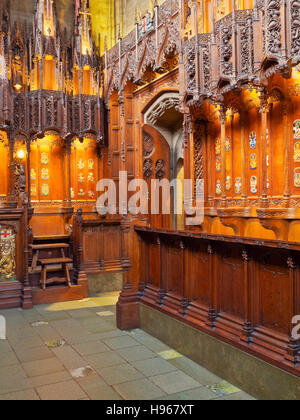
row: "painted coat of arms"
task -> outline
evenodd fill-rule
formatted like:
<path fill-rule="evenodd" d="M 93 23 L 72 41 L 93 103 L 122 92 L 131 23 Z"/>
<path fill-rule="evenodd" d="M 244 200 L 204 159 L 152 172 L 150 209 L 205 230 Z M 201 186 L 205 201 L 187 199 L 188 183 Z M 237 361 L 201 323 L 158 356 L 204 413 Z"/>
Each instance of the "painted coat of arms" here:
<path fill-rule="evenodd" d="M 94 175 L 91 171 L 88 176 L 88 181 L 90 182 L 94 182 L 95 180 Z"/>
<path fill-rule="evenodd" d="M 216 156 L 219 156 L 221 153 L 221 140 L 218 138 L 217 137 L 215 144 L 215 152 Z"/>
<path fill-rule="evenodd" d="M 216 185 L 216 195 L 219 196 L 222 194 L 222 190 L 221 181 L 219 180 L 217 180 Z"/>
<path fill-rule="evenodd" d="M 252 149 L 256 149 L 257 141 L 257 137 L 256 132 L 252 131 L 250 134 L 250 148 Z"/>
<path fill-rule="evenodd" d="M 42 180 L 47 181 L 49 180 L 49 169 L 47 168 L 42 168 L 41 173 Z"/>
<path fill-rule="evenodd" d="M 253 194 L 259 193 L 258 192 L 258 181 L 256 176 L 252 176 L 250 180 L 251 192 Z"/>
<path fill-rule="evenodd" d="M 89 170 L 93 170 L 94 168 L 94 160 L 93 159 L 89 159 L 88 162 L 88 168 Z"/>
<path fill-rule="evenodd" d="M 298 143 L 295 143 L 294 148 L 294 161 L 296 162 L 300 162 L 300 142 L 296 142 Z"/>
<path fill-rule="evenodd" d="M 257 168 L 257 156 L 254 152 L 252 155 L 251 153 L 250 160 L 250 167 L 252 170 L 256 170 Z"/>
<path fill-rule="evenodd" d="M 80 183 L 84 183 L 85 182 L 85 178 L 83 174 L 79 174 L 78 177 L 78 182 Z"/>
<path fill-rule="evenodd" d="M 79 170 L 83 170 L 85 167 L 85 162 L 81 159 L 80 159 L 77 165 Z"/>
<path fill-rule="evenodd" d="M 299 167 L 295 169 L 294 172 L 294 184 L 296 188 L 300 188 L 300 169 Z"/>
<path fill-rule="evenodd" d="M 296 120 L 294 123 L 293 127 L 294 135 L 294 139 L 300 139 L 300 120 Z"/>
<path fill-rule="evenodd" d="M 15 281 L 16 259 L 16 253 L 15 234 L 12 228 L 8 228 L 0 225 L 0 282 L 11 281 Z"/>
<path fill-rule="evenodd" d="M 48 197 L 50 193 L 50 188 L 48 184 L 43 184 L 41 190 L 43 198 L 44 197 Z"/>
<path fill-rule="evenodd" d="M 232 177 L 228 176 L 226 178 L 226 191 L 230 191 L 232 186 L 231 182 L 231 178 Z"/>
<path fill-rule="evenodd" d="M 242 192 L 242 179 L 241 177 L 237 177 L 236 179 L 235 186 L 235 191 L 237 195 L 240 195 Z"/>
<path fill-rule="evenodd" d="M 48 153 L 44 152 L 42 153 L 41 154 L 41 164 L 46 165 L 50 164 L 49 163 L 49 157 Z"/>
<path fill-rule="evenodd" d="M 31 180 L 36 180 L 36 178 L 37 178 L 35 169 L 31 169 Z"/>
<path fill-rule="evenodd" d="M 231 141 L 230 137 L 226 137 L 225 142 L 225 148 L 226 152 L 230 152 L 231 150 Z"/>

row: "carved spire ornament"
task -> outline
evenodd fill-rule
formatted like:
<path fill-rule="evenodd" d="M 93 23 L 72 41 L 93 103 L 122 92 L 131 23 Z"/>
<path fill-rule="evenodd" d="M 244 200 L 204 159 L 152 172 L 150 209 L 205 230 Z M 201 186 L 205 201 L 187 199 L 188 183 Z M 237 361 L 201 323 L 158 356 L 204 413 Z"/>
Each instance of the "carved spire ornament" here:
<path fill-rule="evenodd" d="M 66 32 L 62 33 L 58 25 L 54 0 L 38 0 L 33 25 L 30 31 L 18 21 L 12 29 L 3 9 L 0 21 L 0 98 L 0 121 L 10 121 L 13 133 L 23 132 L 30 133 L 36 132 L 41 138 L 48 130 L 54 130 L 63 138 L 71 133 L 80 138 L 86 135 L 94 137 L 99 143 L 104 141 L 104 128 L 102 123 L 103 103 L 101 96 L 102 68 L 99 52 L 96 48 L 91 35 L 91 16 L 88 0 L 81 0 L 76 3 L 76 22 L 75 29 L 72 39 L 67 39 Z M 8 37 L 10 31 L 12 35 Z"/>

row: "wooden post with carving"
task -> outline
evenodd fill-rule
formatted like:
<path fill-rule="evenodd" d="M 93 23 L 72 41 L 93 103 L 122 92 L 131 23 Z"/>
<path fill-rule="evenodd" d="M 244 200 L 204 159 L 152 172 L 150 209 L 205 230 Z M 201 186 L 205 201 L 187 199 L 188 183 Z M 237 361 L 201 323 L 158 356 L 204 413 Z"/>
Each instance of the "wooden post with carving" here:
<path fill-rule="evenodd" d="M 141 249 L 138 235 L 134 229 L 134 225 L 137 220 L 128 215 L 124 217 L 121 224 L 122 238 L 122 264 L 124 272 L 123 288 L 117 304 L 117 327 L 121 330 L 125 330 L 134 329 L 139 327 L 139 307 L 138 307 L 140 296 L 139 286 L 141 273 L 140 264 L 140 255 Z"/>

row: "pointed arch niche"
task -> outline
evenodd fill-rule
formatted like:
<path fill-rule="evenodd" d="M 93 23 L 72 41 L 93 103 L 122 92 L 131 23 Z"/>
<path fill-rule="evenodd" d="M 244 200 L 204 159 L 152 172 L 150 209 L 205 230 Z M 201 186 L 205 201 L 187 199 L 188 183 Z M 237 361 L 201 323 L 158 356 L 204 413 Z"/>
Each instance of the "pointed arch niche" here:
<path fill-rule="evenodd" d="M 170 172 L 169 176 L 170 180 L 179 179 L 182 181 L 182 169 L 184 164 L 183 145 L 183 115 L 179 112 L 177 108 L 180 102 L 179 93 L 175 91 L 162 92 L 152 100 L 144 110 L 144 124 L 151 126 L 161 133 L 167 142 L 170 148 Z M 172 218 L 172 228 L 177 229 L 182 226 L 182 222 L 179 216 L 173 215 Z M 172 215 L 174 212 L 174 205 L 176 197 L 172 196 Z M 172 194 L 177 194 L 176 192 L 172 191 Z"/>

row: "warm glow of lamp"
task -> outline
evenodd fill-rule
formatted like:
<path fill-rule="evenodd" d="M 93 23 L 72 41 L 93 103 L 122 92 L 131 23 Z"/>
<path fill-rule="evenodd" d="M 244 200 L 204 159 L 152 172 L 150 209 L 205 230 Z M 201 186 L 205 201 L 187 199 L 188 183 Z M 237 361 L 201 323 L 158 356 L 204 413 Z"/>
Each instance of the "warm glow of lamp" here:
<path fill-rule="evenodd" d="M 16 83 L 14 86 L 14 88 L 16 91 L 20 91 L 22 89 L 22 85 L 20 83 Z"/>
<path fill-rule="evenodd" d="M 293 68 L 292 77 L 293 79 L 298 82 L 300 81 L 300 70 L 299 72 L 300 68 L 299 70 L 297 66 L 295 69 L 295 67 Z"/>
<path fill-rule="evenodd" d="M 17 151 L 17 158 L 21 160 L 23 160 L 25 158 L 25 154 L 24 150 L 20 149 Z"/>

